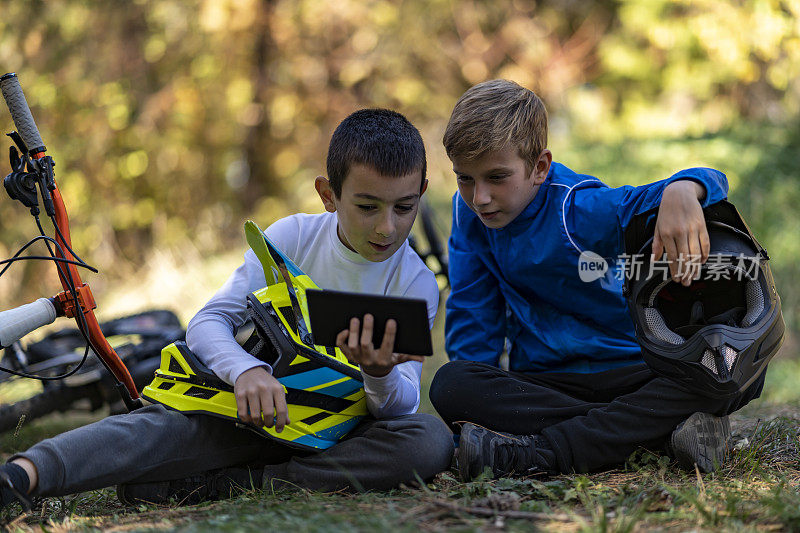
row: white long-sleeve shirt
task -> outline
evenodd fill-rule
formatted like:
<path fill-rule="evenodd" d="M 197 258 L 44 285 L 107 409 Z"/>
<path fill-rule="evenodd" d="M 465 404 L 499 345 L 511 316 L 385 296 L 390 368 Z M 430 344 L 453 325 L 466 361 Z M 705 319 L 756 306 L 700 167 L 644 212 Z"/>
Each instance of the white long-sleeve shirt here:
<path fill-rule="evenodd" d="M 388 259 L 382 262 L 371 262 L 345 247 L 337 236 L 337 216 L 327 212 L 319 215 L 297 214 L 277 221 L 265 231 L 267 237 L 321 288 L 387 295 L 420 298 L 427 301 L 429 321 L 432 327 L 438 305 L 438 286 L 433 274 L 406 242 Z M 263 268 L 252 250 L 247 250 L 243 264 L 237 268 L 222 287 L 190 321 L 186 336 L 188 347 L 220 378 L 232 385 L 243 372 L 257 366 L 270 367 L 247 352 L 235 341 L 234 334 L 247 319 L 246 296 L 266 285 Z M 368 409 L 376 418 L 386 418 L 416 412 L 420 401 L 422 363 L 411 361 L 396 365 L 385 377 L 375 377 L 363 373 Z"/>

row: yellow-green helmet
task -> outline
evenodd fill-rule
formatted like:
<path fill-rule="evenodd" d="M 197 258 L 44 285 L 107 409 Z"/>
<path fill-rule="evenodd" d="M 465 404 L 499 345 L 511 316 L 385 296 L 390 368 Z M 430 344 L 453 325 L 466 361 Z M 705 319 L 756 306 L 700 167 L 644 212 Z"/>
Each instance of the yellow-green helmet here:
<path fill-rule="evenodd" d="M 272 427 L 249 425 L 245 426 L 263 436 L 306 450 L 321 450 L 332 446 L 357 425 L 367 412 L 362 376 L 357 366 L 350 364 L 338 348 L 315 346 L 308 326 L 309 322 L 305 290 L 319 287 L 275 247 L 251 220 L 245 224 L 246 239 L 264 267 L 266 286 L 248 296 L 247 309 L 253 325 L 252 333 L 243 340 L 243 346 L 249 353 L 271 365 L 274 375 L 285 388 L 290 422 L 280 434 Z M 180 341 L 162 349 L 161 364 L 152 383 L 141 393 L 147 399 L 185 413 L 203 413 L 239 422 L 233 388 L 215 375 Z"/>

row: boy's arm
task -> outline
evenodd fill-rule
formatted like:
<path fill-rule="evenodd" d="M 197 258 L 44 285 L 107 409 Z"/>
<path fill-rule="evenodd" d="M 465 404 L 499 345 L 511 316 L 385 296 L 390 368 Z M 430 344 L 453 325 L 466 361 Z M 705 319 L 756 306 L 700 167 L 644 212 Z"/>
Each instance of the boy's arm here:
<path fill-rule="evenodd" d="M 239 266 L 220 289 L 190 321 L 187 330 L 186 338 L 189 349 L 220 378 L 233 386 L 243 372 L 258 366 L 264 367 L 271 373 L 269 365 L 251 355 L 238 344 L 234 337 L 235 331 L 247 320 L 246 305 L 247 295 L 265 285 L 263 268 L 253 252 L 249 249 L 245 255 L 245 262 Z"/>
<path fill-rule="evenodd" d="M 625 230 L 635 216 L 660 207 L 657 228 L 659 239 L 654 243 L 667 245 L 666 240 L 671 241 L 671 247 L 667 249 L 669 259 L 673 261 L 681 250 L 676 242 L 682 246 L 685 253 L 699 250 L 701 256 L 707 237 L 701 209 L 727 198 L 728 185 L 724 173 L 708 168 L 691 168 L 679 172 L 667 179 L 637 187 L 629 186 L 610 188 L 597 181 L 588 182 L 585 187 L 572 192 L 564 203 L 564 220 L 568 234 L 581 251 L 590 251 L 608 259 L 615 259 L 624 252 L 623 238 Z"/>
<path fill-rule="evenodd" d="M 187 329 L 187 345 L 216 375 L 233 386 L 239 418 L 244 422 L 271 427 L 275 425 L 277 431 L 281 432 L 284 426 L 290 422 L 283 387 L 271 374 L 272 370 L 270 366 L 249 354 L 235 341 L 234 332 L 246 321 L 246 296 L 259 284 L 263 284 L 263 270 L 252 252 L 248 251 L 252 258 L 246 254 L 244 263 L 231 276 L 225 284 L 191 320 Z"/>
<path fill-rule="evenodd" d="M 445 340 L 447 354 L 451 360 L 469 360 L 497 366 L 504 346 L 506 332 L 505 301 L 499 289 L 498 281 L 485 264 L 483 256 L 490 253 L 487 248 L 483 253 L 477 250 L 475 240 L 482 239 L 482 224 L 456 193 L 453 204 L 453 223 L 448 245 L 449 274 L 451 290 L 446 306 Z"/>
<path fill-rule="evenodd" d="M 386 376 L 376 377 L 362 372 L 368 409 L 373 416 L 379 419 L 389 418 L 413 413 L 417 411 L 420 402 L 421 376 L 423 363 L 416 361 L 409 361 L 395 365 Z"/>
<path fill-rule="evenodd" d="M 337 338 L 336 345 L 352 364 L 359 365 L 362 373 L 368 409 L 373 416 L 380 419 L 414 413 L 419 406 L 422 356 L 413 356 L 393 352 L 396 330 L 395 320 L 387 320 L 383 339 L 372 341 L 374 320 L 371 314 L 366 314 L 362 321 L 356 318 L 351 319 L 350 329 L 341 331 Z"/>
<path fill-rule="evenodd" d="M 238 344 L 234 338 L 235 332 L 247 321 L 246 299 L 249 294 L 265 286 L 266 282 L 262 265 L 252 250 L 248 249 L 244 256 L 244 263 L 237 268 L 222 287 L 217 292 L 191 320 L 187 328 L 186 338 L 188 347 L 219 377 L 234 386 L 239 376 L 247 370 L 257 367 L 263 367 L 270 375 L 272 370 L 269 365 L 251 355 Z M 299 227 L 294 217 L 286 217 L 270 225 L 265 232 L 269 239 L 283 252 L 293 258 L 296 254 L 299 235 Z"/>
<path fill-rule="evenodd" d="M 652 247 L 653 257 L 660 259 L 665 251 L 673 280 L 688 286 L 708 257 L 710 243 L 702 208 L 727 198 L 728 185 L 725 175 L 718 171 L 706 168 L 691 168 L 679 172 L 668 179 L 652 185 L 645 197 L 659 197 L 656 205 L 644 203 L 634 211 L 625 201 L 620 207 L 619 215 L 621 228 L 626 228 L 632 218 L 637 214 L 659 207 Z"/>
<path fill-rule="evenodd" d="M 684 180 L 671 183 L 663 192 L 655 227 L 652 248 L 653 258 L 660 258 L 666 252 L 673 281 L 689 286 L 692 280 L 699 275 L 701 265 L 707 261 L 710 249 L 710 241 L 701 205 L 705 195 L 705 188 L 696 182 Z"/>
<path fill-rule="evenodd" d="M 638 187 L 619 188 L 626 190 L 620 199 L 617 211 L 617 217 L 622 228 L 627 228 L 632 218 L 637 215 L 660 206 L 666 189 L 672 186 L 675 182 L 688 180 L 702 186 L 702 190 L 696 187 L 691 188 L 702 209 L 727 198 L 728 190 L 728 183 L 724 173 L 708 168 L 699 167 L 681 170 L 667 179 Z"/>
<path fill-rule="evenodd" d="M 216 375 L 233 386 L 238 416 L 242 421 L 275 428 L 279 433 L 289 421 L 284 386 L 272 376 L 272 367 L 251 355 L 237 343 L 233 335 L 247 319 L 246 296 L 266 284 L 263 267 L 251 249 L 245 253 L 245 261 L 229 278 L 223 286 L 191 320 L 187 329 L 187 345 Z M 268 237 L 285 252 L 295 254 L 298 230 L 296 221 L 288 217 L 271 225 L 266 231 Z"/>

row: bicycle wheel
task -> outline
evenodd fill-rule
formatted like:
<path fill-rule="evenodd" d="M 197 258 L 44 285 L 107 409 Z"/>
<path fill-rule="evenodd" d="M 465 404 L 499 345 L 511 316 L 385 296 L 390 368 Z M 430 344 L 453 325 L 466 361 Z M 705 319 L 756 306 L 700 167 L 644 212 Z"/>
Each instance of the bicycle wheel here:
<path fill-rule="evenodd" d="M 429 252 L 439 263 L 440 271 L 435 274 L 444 276 L 449 282 L 448 273 L 448 264 L 446 252 L 446 248 L 443 244 L 437 227 L 435 221 L 433 210 L 427 202 L 421 204 L 420 217 L 422 225 L 422 229 L 426 239 L 428 242 Z"/>
<path fill-rule="evenodd" d="M 59 386 L 39 393 L 30 398 L 6 405 L 0 406 L 0 432 L 5 432 L 14 429 L 23 422 L 38 418 L 54 412 L 67 410 L 76 400 L 85 395 L 85 391 L 80 388 L 74 388 Z"/>
<path fill-rule="evenodd" d="M 14 376 L 4 381 L 0 379 L 0 399 L 7 395 L 14 402 L 0 406 L 0 431 L 6 431 L 16 428 L 22 416 L 28 421 L 55 412 L 68 410 L 80 399 L 90 400 L 90 410 L 94 411 L 106 405 L 111 405 L 113 411 L 119 396 L 112 378 L 107 373 L 96 357 L 89 357 L 77 373 L 59 381 L 44 382 L 43 390 L 23 399 L 18 399 L 18 394 L 3 394 L 23 382 L 24 378 Z M 160 352 L 163 347 L 183 338 L 185 334 L 176 315 L 168 310 L 151 310 L 101 323 L 101 328 L 122 361 L 128 366 L 137 389 L 141 390 L 150 382 L 160 362 Z M 75 328 L 67 328 L 52 333 L 23 350 L 26 361 L 24 371 L 38 375 L 54 376 L 66 373 L 82 360 L 85 347 L 83 338 Z"/>
<path fill-rule="evenodd" d="M 423 201 L 419 203 L 418 224 L 415 224 L 416 234 L 410 234 L 408 238 L 409 244 L 426 265 L 435 275 L 441 292 L 449 287 L 449 277 L 447 255 L 445 247 L 435 220 L 435 215 L 433 210 L 427 202 Z M 422 248 L 420 237 L 424 237 L 427 245 L 427 251 Z"/>

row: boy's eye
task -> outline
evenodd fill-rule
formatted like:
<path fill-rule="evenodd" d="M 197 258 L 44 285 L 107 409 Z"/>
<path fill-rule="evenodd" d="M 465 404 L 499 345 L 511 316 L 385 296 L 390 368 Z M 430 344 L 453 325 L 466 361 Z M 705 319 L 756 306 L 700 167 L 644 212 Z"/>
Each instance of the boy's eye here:
<path fill-rule="evenodd" d="M 472 178 L 468 176 L 462 175 L 457 175 L 457 181 L 460 182 L 466 183 L 467 182 L 471 182 L 472 180 Z"/>
<path fill-rule="evenodd" d="M 399 204 L 395 206 L 395 210 L 396 209 L 402 213 L 407 213 L 413 210 L 413 205 Z"/>
<path fill-rule="evenodd" d="M 367 212 L 376 209 L 376 206 L 367 204 L 358 204 L 357 207 L 361 210 Z"/>
<path fill-rule="evenodd" d="M 508 176 L 504 174 L 500 174 L 498 175 L 493 175 L 488 178 L 492 181 L 501 181 L 507 177 Z"/>

